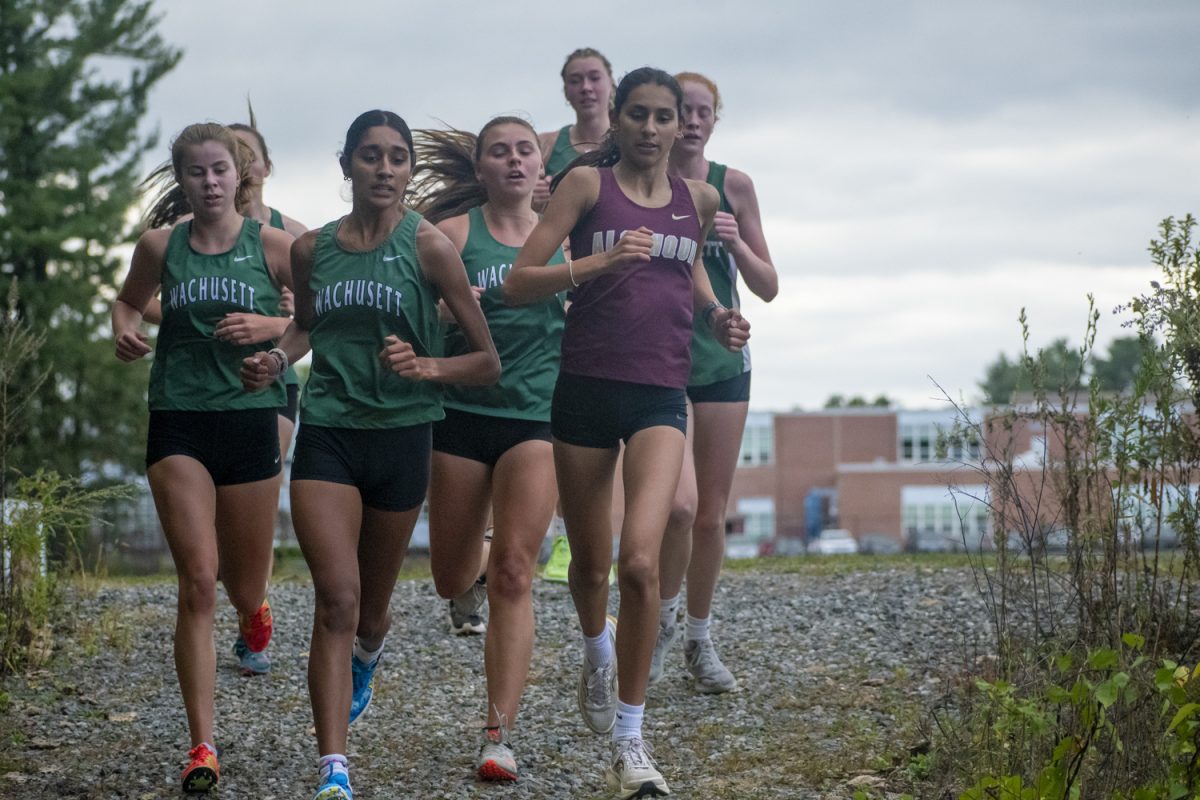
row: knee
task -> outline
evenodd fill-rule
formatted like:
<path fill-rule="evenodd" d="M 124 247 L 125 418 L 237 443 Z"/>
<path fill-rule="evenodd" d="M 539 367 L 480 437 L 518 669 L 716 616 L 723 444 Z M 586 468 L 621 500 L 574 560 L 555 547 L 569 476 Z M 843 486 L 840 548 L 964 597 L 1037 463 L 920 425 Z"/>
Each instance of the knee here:
<path fill-rule="evenodd" d="M 335 633 L 354 633 L 358 627 L 359 607 L 358 587 L 347 587 L 316 592 L 315 623 L 328 631 Z"/>
<path fill-rule="evenodd" d="M 618 581 L 622 594 L 630 592 L 641 593 L 657 592 L 658 580 L 658 562 L 654 555 L 647 553 L 637 553 L 633 554 L 622 554 L 618 567 Z"/>
<path fill-rule="evenodd" d="M 477 578 L 475 571 L 466 569 L 463 561 L 459 561 L 450 565 L 443 564 L 431 567 L 432 574 L 435 590 L 440 597 L 447 600 L 455 598 L 467 591 Z"/>
<path fill-rule="evenodd" d="M 489 569 L 488 580 L 489 597 L 511 604 L 520 601 L 530 594 L 533 575 L 533 565 L 530 560 L 507 554 L 494 557 Z"/>
<path fill-rule="evenodd" d="M 569 569 L 569 580 L 573 588 L 587 592 L 597 591 L 602 587 L 607 586 L 611 564 L 607 563 L 602 563 L 579 557 L 573 554 Z"/>
<path fill-rule="evenodd" d="M 694 524 L 695 536 L 707 538 L 723 538 L 725 534 L 725 514 L 723 508 L 714 508 L 697 514 Z"/>
<path fill-rule="evenodd" d="M 697 518 L 697 506 L 695 498 L 677 498 L 673 502 L 668 521 L 668 530 L 685 531 L 690 531 Z"/>
<path fill-rule="evenodd" d="M 180 571 L 179 576 L 179 609 L 192 613 L 215 614 L 216 602 L 216 575 L 206 571 Z"/>

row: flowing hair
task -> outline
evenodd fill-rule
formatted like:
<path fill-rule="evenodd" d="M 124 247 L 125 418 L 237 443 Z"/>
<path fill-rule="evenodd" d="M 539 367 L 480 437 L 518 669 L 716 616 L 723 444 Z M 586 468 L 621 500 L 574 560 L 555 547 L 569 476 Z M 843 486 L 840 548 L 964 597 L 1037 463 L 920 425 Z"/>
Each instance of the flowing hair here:
<path fill-rule="evenodd" d="M 184 128 L 171 144 L 171 159 L 153 170 L 142 184 L 154 199 L 143 218 L 143 224 L 146 229 L 165 227 L 173 224 L 182 217 L 194 212 L 180 184 L 185 153 L 189 147 L 212 141 L 224 146 L 230 153 L 233 159 L 238 178 L 238 186 L 234 200 L 236 209 L 240 211 L 248 202 L 250 189 L 246 180 L 247 172 L 255 157 L 252 149 L 238 138 L 228 127 L 215 123 L 197 123 Z"/>
<path fill-rule="evenodd" d="M 676 99 L 677 115 L 682 116 L 683 95 L 679 83 L 668 73 L 660 69 L 649 67 L 641 67 L 626 74 L 617 86 L 614 96 L 613 118 L 618 116 L 632 91 L 640 86 L 650 84 L 666 87 L 672 92 Z M 568 172 L 577 167 L 611 167 L 620 161 L 620 151 L 615 137 L 611 129 L 605 136 L 598 149 L 582 154 L 569 163 L 551 182 L 550 189 L 552 193 Z"/>
<path fill-rule="evenodd" d="M 465 213 L 471 208 L 483 205 L 488 199 L 487 191 L 476 175 L 476 167 L 482 154 L 482 148 L 487 132 L 494 127 L 504 124 L 518 124 L 528 129 L 536 142 L 537 135 L 529 121 L 515 116 L 500 116 L 489 120 L 477 134 L 452 128 L 444 130 L 417 130 L 416 139 L 421 155 L 421 165 L 413 174 L 409 188 L 413 195 L 411 206 L 433 223 Z"/>

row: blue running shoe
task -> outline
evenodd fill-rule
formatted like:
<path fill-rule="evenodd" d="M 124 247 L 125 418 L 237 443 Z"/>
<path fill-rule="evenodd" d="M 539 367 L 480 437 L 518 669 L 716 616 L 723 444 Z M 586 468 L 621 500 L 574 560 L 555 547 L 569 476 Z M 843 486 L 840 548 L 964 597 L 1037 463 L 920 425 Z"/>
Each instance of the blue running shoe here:
<path fill-rule="evenodd" d="M 233 653 L 239 660 L 239 672 L 244 677 L 266 674 L 270 671 L 271 664 L 270 659 L 265 649 L 257 652 L 250 650 L 243 637 L 239 636 L 232 647 Z"/>
<path fill-rule="evenodd" d="M 379 658 L 369 665 L 361 661 L 356 656 L 352 655 L 352 699 L 349 720 L 349 724 L 353 724 L 370 705 L 373 696 L 375 671 L 379 662 Z"/>
<path fill-rule="evenodd" d="M 353 794 L 347 772 L 340 770 L 331 770 L 322 779 L 321 784 L 312 800 L 353 800 Z"/>

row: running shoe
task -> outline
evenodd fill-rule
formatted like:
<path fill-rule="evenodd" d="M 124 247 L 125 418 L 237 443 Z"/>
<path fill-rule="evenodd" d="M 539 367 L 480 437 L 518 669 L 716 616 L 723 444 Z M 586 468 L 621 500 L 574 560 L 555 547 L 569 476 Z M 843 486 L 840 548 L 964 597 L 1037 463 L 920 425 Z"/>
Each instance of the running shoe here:
<path fill-rule="evenodd" d="M 483 732 L 483 741 L 476 764 L 476 773 L 480 780 L 498 782 L 509 782 L 518 780 L 518 770 L 513 751 L 510 746 L 507 731 L 502 725 L 494 728 L 485 728 Z"/>
<path fill-rule="evenodd" d="M 614 656 L 607 664 L 597 668 L 592 668 L 585 654 L 578 685 L 578 705 L 585 724 L 592 731 L 598 733 L 606 733 L 612 730 L 615 720 L 618 687 L 615 651 L 615 623 L 610 616 L 606 622 L 606 628 Z"/>
<path fill-rule="evenodd" d="M 660 680 L 663 674 L 667 654 L 674 645 L 678 637 L 679 626 L 677 621 L 673 615 L 670 622 L 664 626 L 661 621 L 652 657 L 647 685 L 653 686 Z"/>
<path fill-rule="evenodd" d="M 686 640 L 684 648 L 686 666 L 693 679 L 695 689 L 702 693 L 716 694 L 734 690 L 737 685 L 736 679 L 720 660 L 717 655 L 711 638 L 702 640 Z"/>
<path fill-rule="evenodd" d="M 485 634 L 486 630 L 486 622 L 482 614 L 482 610 L 487 600 L 487 584 L 477 579 L 466 592 L 449 601 L 450 633 L 458 635 Z"/>
<path fill-rule="evenodd" d="M 348 773 L 342 770 L 331 770 L 322 777 L 320 786 L 312 800 L 353 800 L 353 793 L 350 785 Z"/>
<path fill-rule="evenodd" d="M 266 674 L 270 671 L 271 664 L 270 659 L 265 650 L 257 652 L 250 650 L 243 637 L 239 635 L 234 644 L 232 650 L 234 655 L 239 661 L 239 672 L 244 677 Z"/>
<path fill-rule="evenodd" d="M 352 700 L 349 719 L 349 724 L 353 724 L 358 719 L 371 703 L 373 696 L 376 669 L 380 658 L 369 664 L 360 661 L 356 656 L 352 654 Z"/>
<path fill-rule="evenodd" d="M 207 793 L 215 788 L 219 780 L 219 768 L 217 754 L 209 745 L 202 743 L 188 751 L 189 764 L 181 774 L 181 782 L 183 791 L 189 793 Z"/>
<path fill-rule="evenodd" d="M 239 616 L 240 637 L 251 652 L 261 652 L 266 649 L 271 639 L 273 627 L 273 618 L 269 603 L 265 600 L 259 609 L 247 619 L 243 619 Z"/>
<path fill-rule="evenodd" d="M 550 556 L 543 569 L 542 574 L 543 579 L 547 581 L 565 583 L 567 582 L 571 557 L 569 542 L 565 535 L 561 535 L 554 538 L 551 548 Z"/>
<path fill-rule="evenodd" d="M 639 737 L 615 739 L 613 745 L 613 764 L 605 771 L 609 787 L 617 792 L 617 796 L 623 800 L 630 798 L 660 797 L 670 795 L 670 791 L 655 762 L 651 755 L 649 746 Z"/>

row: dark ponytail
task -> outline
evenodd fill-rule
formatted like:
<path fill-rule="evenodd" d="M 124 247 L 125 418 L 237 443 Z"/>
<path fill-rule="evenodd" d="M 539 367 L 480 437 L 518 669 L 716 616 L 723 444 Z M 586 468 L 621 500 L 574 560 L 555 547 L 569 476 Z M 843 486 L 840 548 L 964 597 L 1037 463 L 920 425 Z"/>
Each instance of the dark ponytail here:
<path fill-rule="evenodd" d="M 622 78 L 615 91 L 612 115 L 613 119 L 617 118 L 632 91 L 640 86 L 650 84 L 663 86 L 671 90 L 676 99 L 678 116 L 682 118 L 683 96 L 682 89 L 673 76 L 663 70 L 650 67 L 642 67 L 629 72 Z M 550 189 L 552 193 L 566 174 L 575 167 L 611 167 L 620 161 L 620 153 L 613 131 L 609 130 L 598 149 L 578 156 L 551 181 Z"/>

